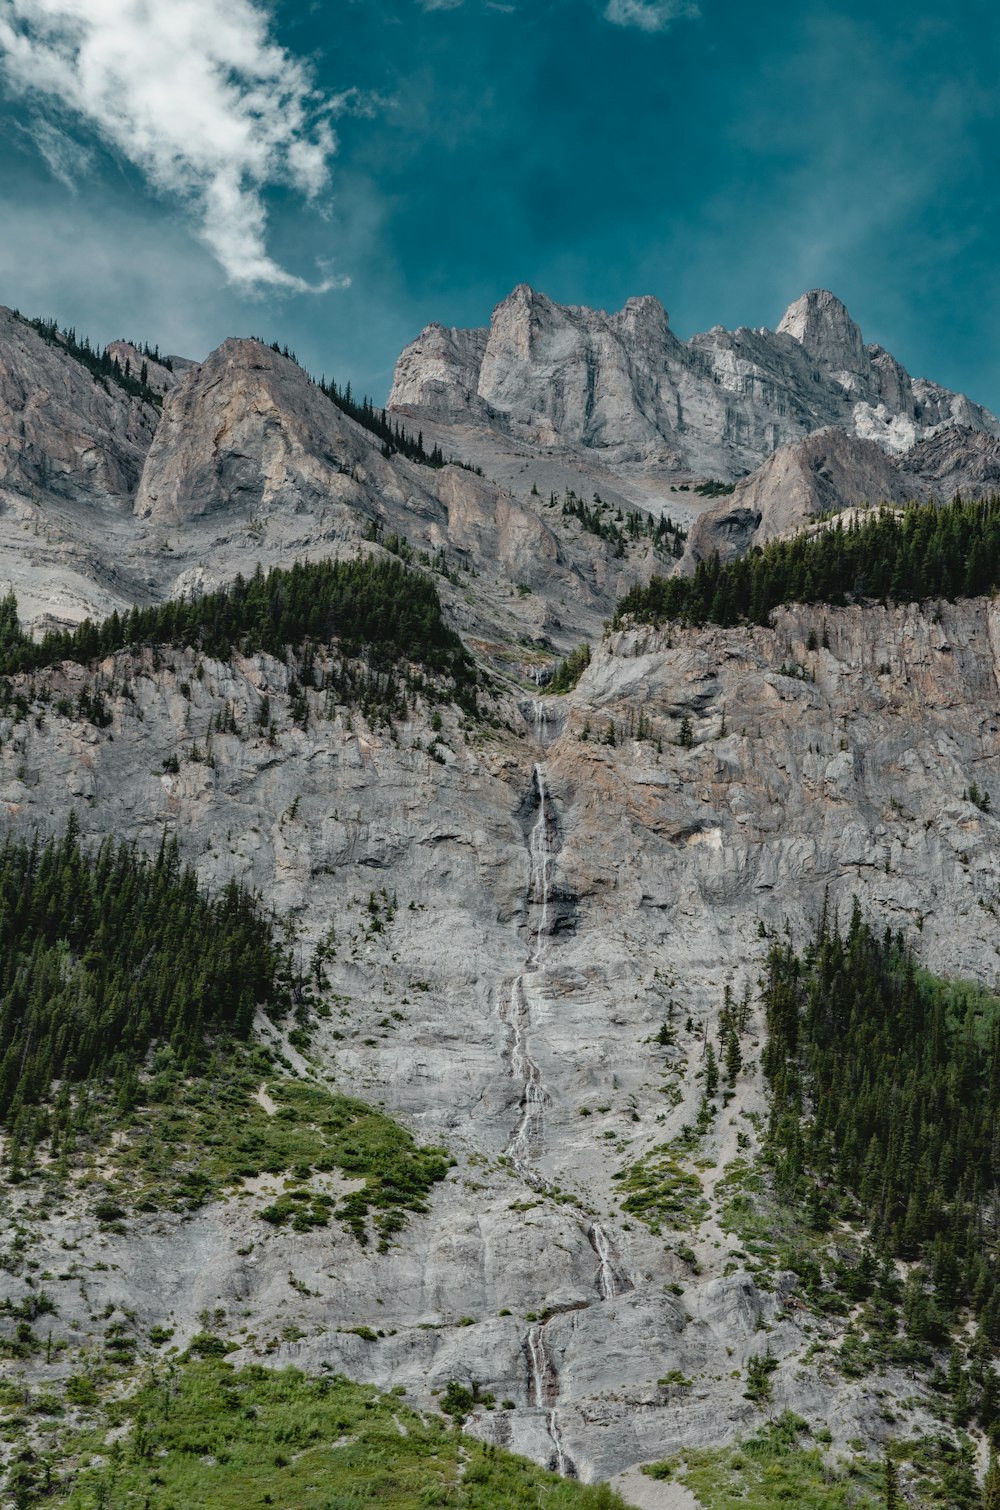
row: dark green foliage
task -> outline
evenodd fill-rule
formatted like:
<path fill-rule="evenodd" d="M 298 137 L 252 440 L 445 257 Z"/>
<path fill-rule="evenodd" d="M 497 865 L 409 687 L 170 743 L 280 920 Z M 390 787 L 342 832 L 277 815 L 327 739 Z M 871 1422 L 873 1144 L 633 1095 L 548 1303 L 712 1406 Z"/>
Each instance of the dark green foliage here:
<path fill-rule="evenodd" d="M 424 449 L 422 432 L 415 438 L 406 432 L 405 426 L 388 418 L 384 409 L 378 409 L 366 394 L 360 403 L 353 398 L 350 382 L 345 389 L 340 389 L 334 380 L 329 383 L 323 378 L 318 386 L 342 412 L 382 441 L 383 454 L 388 457 L 398 452 L 413 461 L 436 468 L 444 467 L 445 459 L 439 445 L 435 445 L 429 453 Z"/>
<path fill-rule="evenodd" d="M 891 1456 L 886 1452 L 883 1465 L 883 1496 L 884 1510 L 900 1510 L 901 1500 L 898 1473 L 895 1463 Z"/>
<path fill-rule="evenodd" d="M 583 673 L 590 664 L 591 654 L 589 644 L 583 643 L 558 664 L 546 687 L 546 691 L 554 693 L 568 692 L 577 685 Z M 0 634 L 2 634 L 2 623 L 0 623 Z"/>
<path fill-rule="evenodd" d="M 460 1421 L 471 1412 L 476 1401 L 475 1397 L 476 1393 L 473 1388 L 463 1385 L 458 1381 L 453 1379 L 448 1382 L 441 1404 L 441 1408 L 444 1413 Z"/>
<path fill-rule="evenodd" d="M 882 509 L 861 520 L 757 547 L 743 559 L 722 565 L 717 556 L 699 563 L 692 577 L 653 578 L 647 586 L 635 586 L 619 601 L 613 621 L 616 627 L 626 618 L 651 623 L 674 621 L 697 626 L 709 621 L 729 626 L 744 621 L 767 624 L 774 609 L 786 603 L 843 603 L 875 599 L 898 602 L 980 595 L 1000 586 L 1000 496 L 967 504 L 957 498 L 947 506 L 910 504 L 902 513 Z"/>
<path fill-rule="evenodd" d="M 988 790 L 980 791 L 977 783 L 972 782 L 968 790 L 968 800 L 982 812 L 989 813 L 991 809 L 991 798 Z"/>
<path fill-rule="evenodd" d="M 67 1120 L 60 1100 L 51 1115 L 52 1149 L 64 1173 L 83 1169 L 99 1149 L 113 1195 L 99 1197 L 92 1209 L 97 1217 L 112 1224 L 139 1211 L 190 1211 L 223 1196 L 243 1181 L 265 1175 L 287 1177 L 258 1215 L 269 1225 L 302 1233 L 338 1220 L 364 1245 L 374 1236 L 383 1252 L 412 1212 L 424 1212 L 432 1187 L 445 1177 L 451 1163 L 444 1149 L 418 1146 L 408 1131 L 376 1108 L 316 1084 L 284 1077 L 268 1049 L 212 1034 L 198 1055 L 182 1060 L 167 1046 L 159 1046 L 135 1075 L 128 1073 L 129 1103 L 126 1109 L 112 1082 L 91 1080 L 79 1089 Z M 334 1169 L 357 1185 L 337 1199 L 317 1186 Z M 266 1087 L 269 1111 L 257 1097 L 261 1086 Z"/>
<path fill-rule="evenodd" d="M 425 1200 L 433 1185 L 444 1179 L 450 1166 L 447 1154 L 440 1148 L 418 1146 L 404 1128 L 367 1104 L 308 1085 L 283 1081 L 272 1088 L 279 1110 L 276 1122 L 288 1132 L 288 1149 L 283 1159 L 278 1147 L 267 1148 L 268 1140 L 248 1137 L 242 1141 L 243 1167 L 247 1172 L 267 1165 L 269 1155 L 278 1154 L 274 1162 L 287 1166 L 294 1144 L 305 1144 L 309 1163 L 320 1170 L 335 1166 L 348 1180 L 364 1180 L 364 1187 L 346 1194 L 334 1214 L 345 1223 L 362 1245 L 368 1242 L 367 1219 L 371 1213 L 382 1248 L 405 1224 L 405 1212 L 426 1212 Z M 281 1195 L 262 1215 L 277 1226 L 289 1222 L 298 1231 L 325 1224 L 336 1202 L 307 1188 Z"/>
<path fill-rule="evenodd" d="M 742 1067 L 742 1054 L 739 1037 L 735 1029 L 731 1029 L 726 1038 L 725 1061 L 727 1080 L 731 1086 L 735 1085 Z"/>
<path fill-rule="evenodd" d="M 16 596 L 11 589 L 0 602 L 0 662 L 30 643 L 29 637 L 25 635 L 20 626 L 18 615 L 18 608 Z"/>
<path fill-rule="evenodd" d="M 81 850 L 72 819 L 64 837 L 44 845 L 15 843 L 8 837 L 0 856 L 0 1120 L 19 1138 L 31 1108 L 44 1100 L 54 1079 L 73 1083 L 111 1070 L 116 1073 L 123 1110 L 135 1092 L 134 1072 L 154 1042 L 168 1042 L 179 1057 L 197 1060 L 206 1032 L 221 1030 L 243 1038 L 249 1033 L 258 1002 L 280 1008 L 289 992 L 286 959 L 253 898 L 233 883 L 214 901 L 199 891 L 193 871 L 180 867 L 175 841 L 163 845 L 154 861 L 108 839 L 94 855 Z M 70 1115 L 65 1083 L 52 1116 Z"/>
<path fill-rule="evenodd" d="M 475 708 L 475 669 L 458 636 L 444 622 L 436 589 L 425 573 L 409 570 L 399 560 L 365 557 L 345 562 L 297 563 L 287 569 L 259 570 L 248 580 L 241 576 L 225 589 L 188 601 L 175 601 L 110 617 L 97 625 L 86 619 L 76 630 L 48 633 L 37 645 L 10 625 L 16 610 L 9 595 L 0 606 L 0 675 L 9 675 L 68 660 L 86 663 L 128 647 L 165 644 L 189 646 L 216 657 L 263 651 L 282 658 L 288 649 L 338 643 L 343 655 L 364 659 L 379 700 L 393 706 L 400 693 L 392 678 L 399 666 L 416 662 L 432 673 L 449 677 L 456 686 L 456 700 Z M 344 691 L 346 701 L 356 701 L 357 691 L 345 669 L 344 684 L 327 690 Z M 302 680 L 311 677 L 311 657 L 306 653 Z M 289 686 L 293 699 L 298 688 Z"/>
<path fill-rule="evenodd" d="M 623 514 L 622 510 L 604 501 L 597 492 L 593 496 L 593 505 L 588 505 L 571 489 L 566 491 L 562 506 L 562 515 L 576 518 L 585 530 L 613 545 L 615 557 L 624 557 L 627 544 L 643 538 L 649 539 L 660 554 L 676 557 L 682 555 L 686 532 L 667 516 L 656 517 L 644 511 L 629 510 Z"/>
<path fill-rule="evenodd" d="M 714 1097 L 718 1090 L 719 1078 L 718 1064 L 713 1044 L 710 1042 L 707 1047 L 704 1076 L 705 1086 L 705 1097 L 710 1098 Z"/>
<path fill-rule="evenodd" d="M 146 379 L 146 368 L 144 363 L 138 376 L 132 374 L 127 364 L 123 369 L 116 356 L 111 356 L 97 345 L 92 345 L 87 336 L 78 341 L 74 328 L 60 330 L 55 319 L 24 319 L 24 323 L 30 326 L 49 344 L 57 347 L 82 365 L 107 389 L 108 383 L 112 382 L 130 396 L 158 407 L 162 406 L 162 395 L 150 387 Z M 152 356 L 147 346 L 144 353 Z"/>
<path fill-rule="evenodd" d="M 857 1456 L 847 1464 L 830 1462 L 811 1433 L 806 1421 L 788 1411 L 762 1427 L 757 1435 L 727 1448 L 688 1449 L 682 1457 L 643 1467 L 643 1472 L 656 1479 L 676 1478 L 694 1492 L 698 1504 L 709 1510 L 773 1510 L 780 1505 L 802 1510 L 873 1510 L 882 1503 L 875 1490 L 879 1477 L 874 1466 Z"/>
<path fill-rule="evenodd" d="M 778 1367 L 778 1361 L 769 1348 L 764 1354 L 752 1354 L 747 1361 L 747 1383 L 744 1393 L 746 1398 L 757 1404 L 766 1404 L 771 1400 L 773 1391 L 771 1375 Z"/>
<path fill-rule="evenodd" d="M 920 971 L 900 934 L 879 936 L 863 922 L 857 904 L 845 934 L 824 917 L 811 946 L 801 958 L 785 945 L 770 950 L 764 987 L 769 1037 L 762 1062 L 772 1093 L 770 1144 L 780 1191 L 820 1206 L 845 1191 L 884 1250 L 925 1266 L 912 1272 L 903 1299 L 907 1336 L 916 1349 L 946 1342 L 951 1318 L 962 1305 L 972 1308 L 990 1345 L 1000 1345 L 1000 1290 L 996 1275 L 994 1214 L 1000 1188 L 1000 1149 L 996 1134 L 1000 1095 L 1000 1001 L 973 987 L 948 986 Z"/>

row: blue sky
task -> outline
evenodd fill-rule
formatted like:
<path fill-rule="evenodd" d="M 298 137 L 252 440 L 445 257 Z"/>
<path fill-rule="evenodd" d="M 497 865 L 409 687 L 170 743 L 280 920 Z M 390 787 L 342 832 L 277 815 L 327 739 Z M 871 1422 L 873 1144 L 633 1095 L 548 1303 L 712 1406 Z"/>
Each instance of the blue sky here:
<path fill-rule="evenodd" d="M 844 299 L 868 340 L 882 341 L 917 375 L 931 376 L 1000 410 L 1000 202 L 995 179 L 1000 137 L 1000 17 L 985 0 L 805 4 L 784 0 L 503 0 L 159 0 L 0 0 L 0 301 L 71 323 L 101 341 L 126 333 L 197 357 L 232 332 L 287 340 L 307 366 L 385 398 L 396 353 L 425 323 L 486 324 L 492 305 L 523 280 L 564 301 L 617 309 L 631 293 L 658 294 L 680 336 L 715 324 L 775 325 L 791 299 L 811 286 L 828 286 Z"/>

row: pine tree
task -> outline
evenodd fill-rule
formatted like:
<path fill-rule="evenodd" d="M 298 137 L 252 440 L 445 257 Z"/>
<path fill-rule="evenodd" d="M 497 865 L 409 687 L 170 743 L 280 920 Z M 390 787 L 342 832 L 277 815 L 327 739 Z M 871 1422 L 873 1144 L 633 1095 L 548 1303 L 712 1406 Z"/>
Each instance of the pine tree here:
<path fill-rule="evenodd" d="M 995 1449 L 991 1448 L 988 1468 L 985 1477 L 983 1489 L 983 1510 L 1000 1510 L 1000 1468 Z"/>
<path fill-rule="evenodd" d="M 710 1041 L 707 1048 L 705 1070 L 705 1096 L 710 1099 L 716 1095 L 718 1089 L 719 1079 L 718 1065 L 714 1047 Z"/>
<path fill-rule="evenodd" d="M 895 1463 L 887 1450 L 884 1458 L 883 1477 L 883 1492 L 884 1510 L 900 1510 L 902 1503 L 899 1488 L 898 1473 Z"/>
<path fill-rule="evenodd" d="M 734 1027 L 731 1027 L 728 1035 L 726 1047 L 726 1068 L 727 1078 L 731 1087 L 735 1085 L 742 1067 L 742 1057 L 739 1039 Z"/>

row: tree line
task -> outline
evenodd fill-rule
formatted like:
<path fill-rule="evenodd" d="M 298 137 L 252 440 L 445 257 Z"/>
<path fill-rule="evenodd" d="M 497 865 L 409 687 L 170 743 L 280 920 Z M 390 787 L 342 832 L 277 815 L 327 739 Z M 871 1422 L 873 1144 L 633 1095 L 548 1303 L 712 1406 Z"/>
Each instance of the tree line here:
<path fill-rule="evenodd" d="M 670 621 L 693 626 L 712 623 L 729 626 L 745 622 L 767 625 L 775 608 L 792 603 L 841 605 L 862 601 L 909 602 L 979 596 L 1000 587 L 1000 495 L 969 503 L 957 497 L 947 505 L 911 503 L 900 511 L 884 507 L 822 529 L 753 548 L 743 559 L 722 564 L 717 553 L 699 563 L 690 577 L 654 578 L 646 585 L 634 587 L 619 600 L 612 622 L 615 628 L 629 620 L 657 625 Z"/>
<path fill-rule="evenodd" d="M 0 601 L 0 676 L 8 676 L 69 660 L 85 664 L 123 649 L 147 644 L 188 646 L 223 660 L 235 651 L 283 656 L 290 647 L 327 644 L 335 639 L 345 655 L 363 655 L 375 671 L 385 671 L 403 662 L 417 662 L 431 672 L 450 677 L 459 688 L 472 689 L 476 670 L 458 635 L 445 624 L 437 591 L 427 574 L 409 569 L 399 560 L 370 556 L 339 562 L 296 563 L 289 568 L 258 569 L 249 580 L 240 575 L 229 586 L 199 597 L 114 613 L 98 624 L 88 619 L 72 630 L 51 631 L 36 643 L 20 627 L 13 592 Z"/>
<path fill-rule="evenodd" d="M 163 396 L 149 385 L 146 364 L 142 363 L 139 375 L 133 374 L 128 359 L 123 368 L 118 358 L 96 344 L 92 344 L 87 336 L 78 339 L 74 328 L 60 330 L 56 319 L 30 318 L 19 317 L 49 344 L 58 347 L 83 366 L 107 389 L 108 382 L 112 382 L 130 396 L 157 407 L 162 407 Z M 158 357 L 154 357 L 146 344 L 143 352 L 155 361 Z"/>

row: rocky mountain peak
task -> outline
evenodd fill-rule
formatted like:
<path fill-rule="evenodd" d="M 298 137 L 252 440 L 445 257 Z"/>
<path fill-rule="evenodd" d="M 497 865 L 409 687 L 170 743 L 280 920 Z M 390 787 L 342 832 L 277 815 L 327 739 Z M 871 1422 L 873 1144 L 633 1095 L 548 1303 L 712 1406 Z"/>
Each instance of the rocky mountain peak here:
<path fill-rule="evenodd" d="M 494 308 L 489 331 L 428 328 L 400 356 L 388 405 L 424 427 L 473 424 L 548 456 L 557 450 L 584 462 L 659 478 L 669 473 L 736 481 L 754 471 L 778 448 L 828 426 L 874 441 L 888 452 L 903 452 L 941 425 L 958 424 L 1000 435 L 1000 422 L 985 409 L 934 384 L 914 381 L 889 352 L 866 344 L 842 301 L 826 289 L 810 290 L 789 306 L 776 331 L 743 327 L 731 332 L 720 326 L 682 342 L 673 333 L 663 304 L 652 295 L 629 299 L 618 313 L 561 305 L 523 282 Z M 454 454 L 483 462 L 481 435 L 447 441 Z"/>
<path fill-rule="evenodd" d="M 629 338 L 634 341 L 664 342 L 672 338 L 669 329 L 669 316 L 661 301 L 654 295 L 630 296 L 622 310 L 611 319 L 624 338 Z"/>
<path fill-rule="evenodd" d="M 840 299 L 826 289 L 814 289 L 804 294 L 789 306 L 778 326 L 777 333 L 787 335 L 796 340 L 816 362 L 834 371 L 862 372 L 867 370 L 868 361 L 861 331 Z"/>

